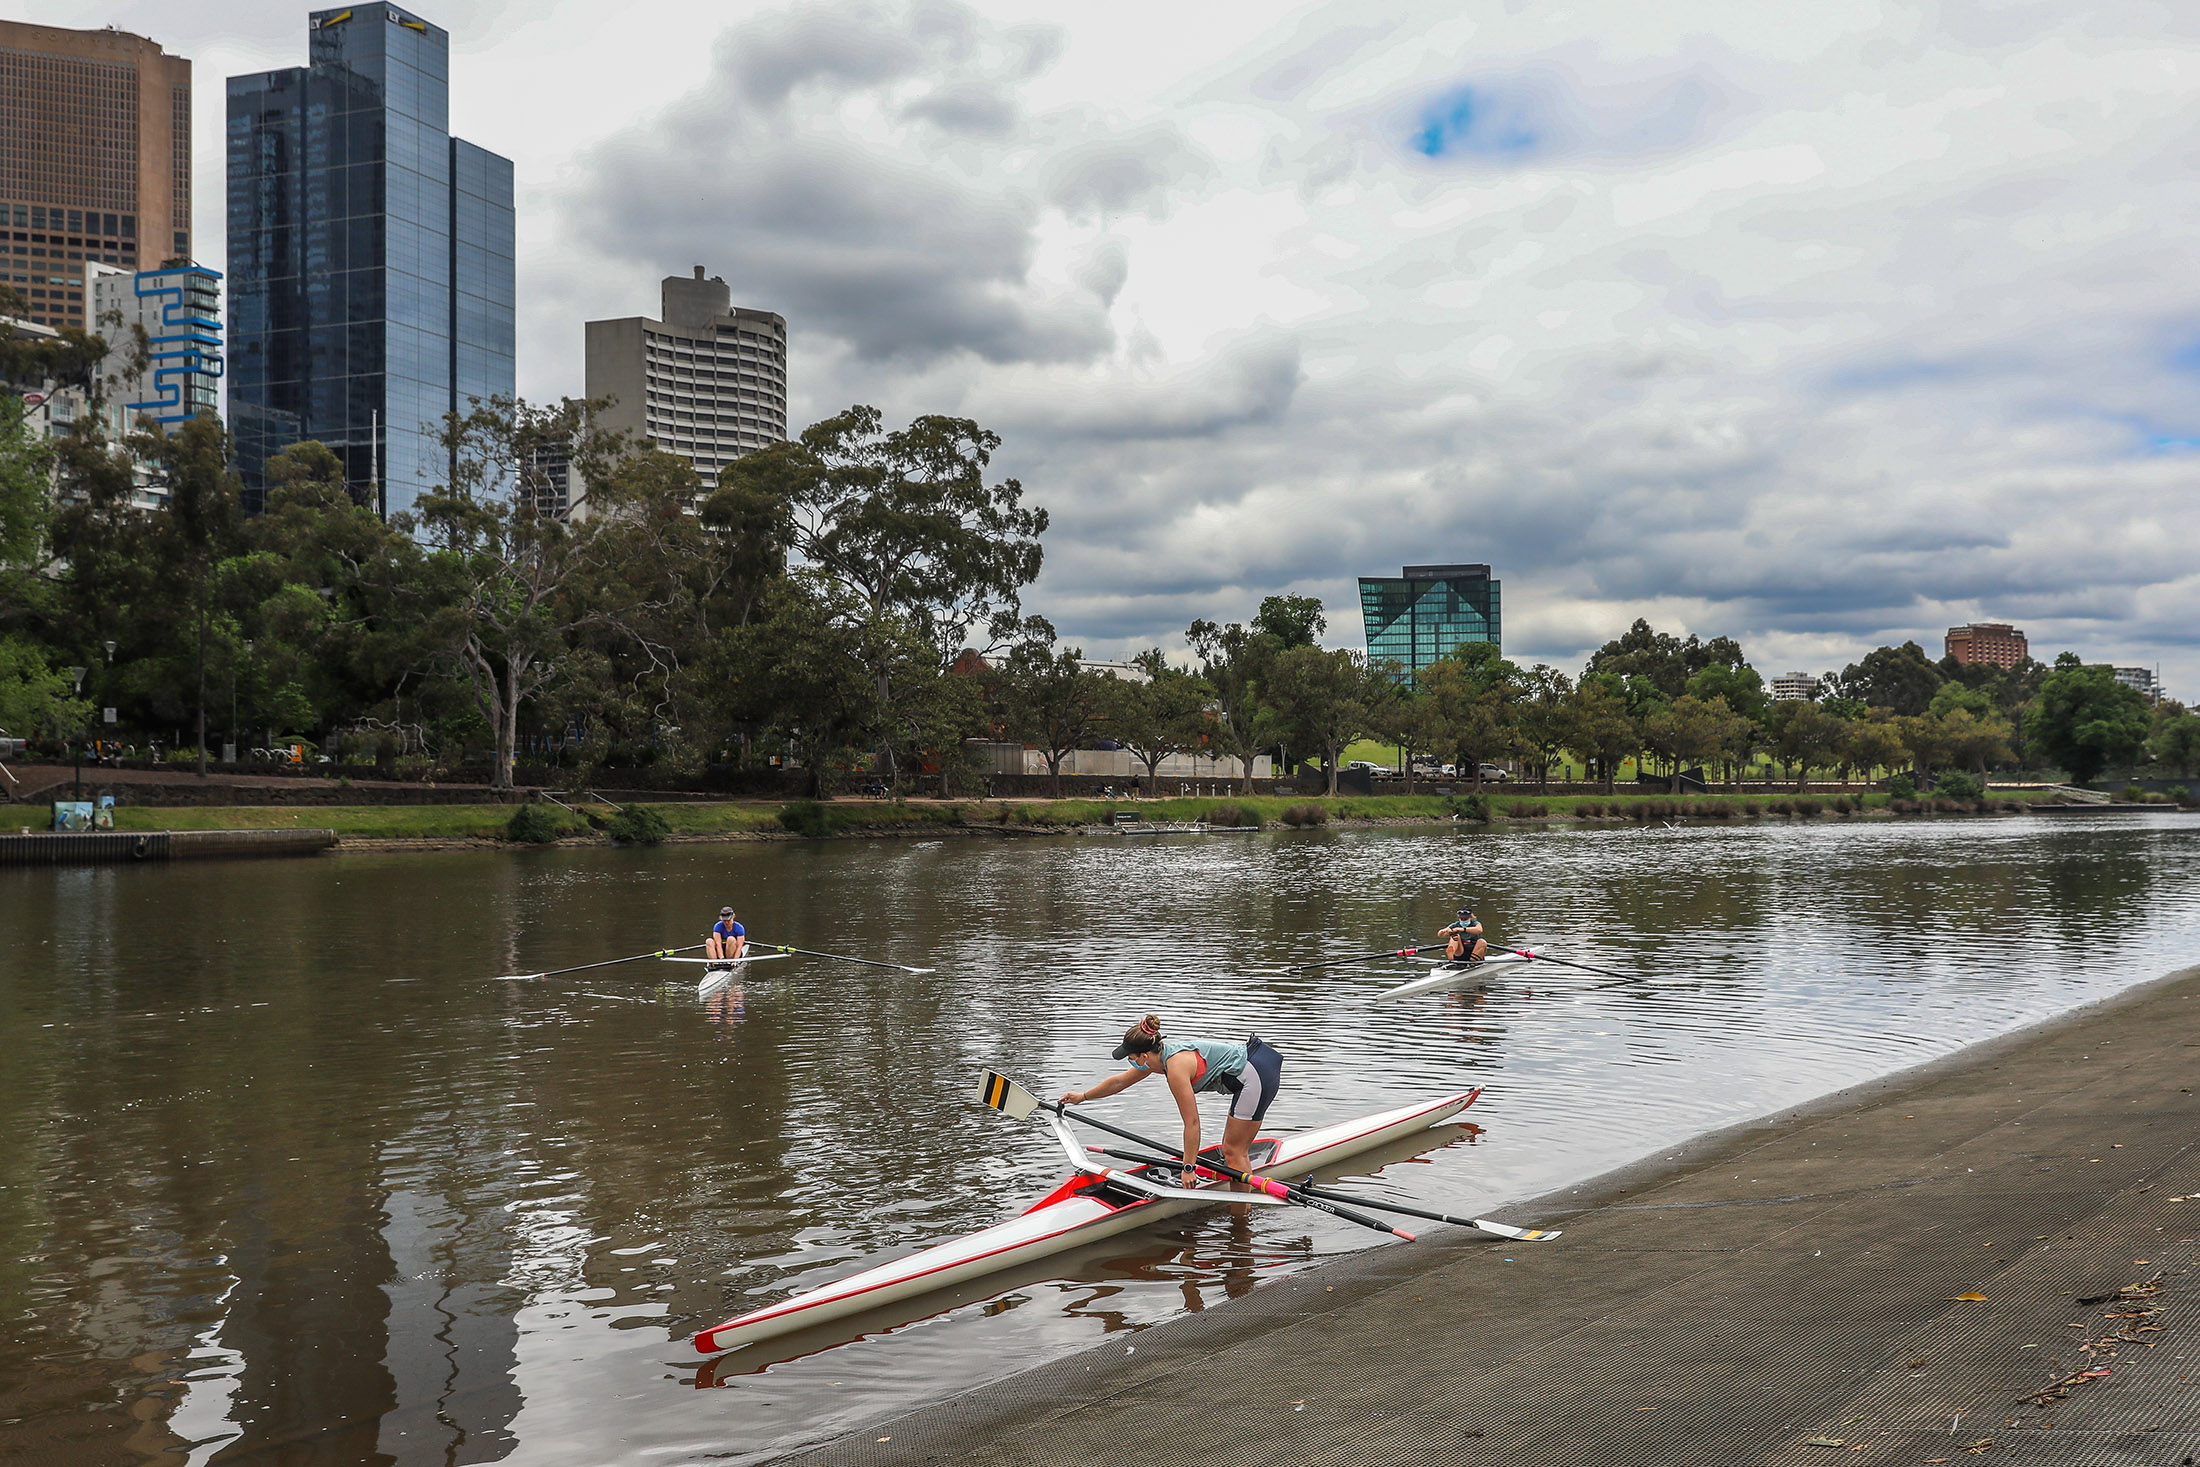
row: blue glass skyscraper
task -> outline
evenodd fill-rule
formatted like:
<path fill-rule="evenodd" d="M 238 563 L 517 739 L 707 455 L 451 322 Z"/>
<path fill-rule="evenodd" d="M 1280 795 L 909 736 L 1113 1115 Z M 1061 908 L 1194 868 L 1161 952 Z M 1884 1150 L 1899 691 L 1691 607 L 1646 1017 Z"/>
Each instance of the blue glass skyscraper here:
<path fill-rule="evenodd" d="M 228 79 L 229 407 L 241 474 L 254 501 L 264 487 L 266 459 L 293 442 L 317 439 L 341 457 L 354 496 L 394 514 L 444 479 L 448 460 L 437 439 L 444 415 L 514 388 L 514 215 L 512 163 L 448 133 L 448 33 L 392 4 L 371 3 L 310 14 L 309 66 Z"/>

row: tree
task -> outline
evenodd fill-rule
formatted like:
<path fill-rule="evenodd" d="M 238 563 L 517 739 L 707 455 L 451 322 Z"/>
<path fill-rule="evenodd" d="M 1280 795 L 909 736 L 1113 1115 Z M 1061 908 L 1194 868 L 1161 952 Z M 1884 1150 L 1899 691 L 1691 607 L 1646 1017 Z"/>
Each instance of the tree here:
<path fill-rule="evenodd" d="M 206 733 L 209 630 L 214 611 L 217 566 L 239 547 L 242 485 L 230 468 L 229 436 L 211 411 L 186 422 L 171 433 L 139 442 L 139 450 L 153 458 L 169 490 L 169 508 L 154 521 L 154 545 L 161 565 L 179 588 L 178 604 L 188 609 L 195 632 L 193 643 L 197 774 L 205 776 L 208 764 Z"/>
<path fill-rule="evenodd" d="M 1723 746 L 1728 733 L 1728 722 L 1734 715 L 1721 699 L 1705 700 L 1685 693 L 1642 723 L 1642 735 L 1648 746 L 1669 761 L 1671 793 L 1679 794 L 1684 764 L 1713 758 Z"/>
<path fill-rule="evenodd" d="M 1766 691 L 1761 677 L 1752 666 L 1719 663 L 1702 669 L 1687 680 L 1684 691 L 1700 700 L 1720 699 L 1731 712 L 1762 723 L 1769 717 L 1772 700 Z"/>
<path fill-rule="evenodd" d="M 608 558 L 617 552 L 609 514 L 570 524 L 541 514 L 533 496 L 513 493 L 512 470 L 552 447 L 569 453 L 596 491 L 608 453 L 604 438 L 591 427 L 586 405 L 568 400 L 556 408 L 537 407 L 515 398 L 496 397 L 464 414 L 448 413 L 440 439 L 450 459 L 449 481 L 419 499 L 416 521 L 433 546 L 422 570 L 428 622 L 444 659 L 469 689 L 493 739 L 490 786 L 511 788 L 522 707 L 558 679 L 574 649 L 573 636 L 585 626 L 615 621 L 632 627 L 658 608 L 652 601 L 612 607 L 572 593 L 608 574 Z"/>
<path fill-rule="evenodd" d="M 24 390 L 81 387 L 99 393 L 97 368 L 107 354 L 107 344 L 100 336 L 88 334 L 78 327 L 66 327 L 54 336 L 19 331 L 8 322 L 0 319 L 0 389 L 13 389 L 16 397 Z M 0 283 L 0 317 L 22 318 L 29 313 L 29 302 L 17 288 Z"/>
<path fill-rule="evenodd" d="M 1149 675 L 1144 683 L 1125 681 L 1112 692 L 1110 732 L 1145 766 L 1148 796 L 1156 794 L 1158 764 L 1171 755 L 1196 749 L 1206 740 L 1209 724 L 1206 708 L 1213 690 L 1200 679 L 1167 664 L 1161 649 L 1155 646 L 1134 659 Z"/>
<path fill-rule="evenodd" d="M 2082 785 L 2110 766 L 2130 763 L 2136 758 L 2149 733 L 2149 709 L 2143 694 L 2116 682 L 2112 666 L 2084 664 L 2073 652 L 2060 653 L 2052 670 L 2044 680 L 2030 716 L 2030 731 L 2036 747 Z"/>
<path fill-rule="evenodd" d="M 90 715 L 89 704 L 75 697 L 69 675 L 49 665 L 43 650 L 26 638 L 0 635 L 0 732 L 23 739 L 70 734 L 82 727 Z"/>
<path fill-rule="evenodd" d="M 1416 679 L 1415 718 L 1422 747 L 1451 753 L 1476 789 L 1482 784 L 1482 764 L 1512 754 L 1520 744 L 1515 709 L 1526 695 L 1525 676 L 1516 665 L 1502 658 L 1494 644 L 1466 642 L 1422 670 Z"/>
<path fill-rule="evenodd" d="M 1922 715 L 1944 680 L 1915 641 L 1907 641 L 1898 648 L 1882 646 L 1844 669 L 1840 678 L 1841 693 L 1904 716 Z"/>
<path fill-rule="evenodd" d="M 2009 739 L 2010 725 L 1990 708 L 1981 713 L 1960 706 L 1927 716 L 1939 723 L 1939 741 L 1950 763 L 1968 768 L 1980 776 L 1982 783 L 1989 765 L 2006 762 L 2013 757 Z"/>
<path fill-rule="evenodd" d="M 1213 690 L 1213 737 L 1224 752 L 1242 762 L 1242 794 L 1251 795 L 1254 758 L 1273 742 L 1279 726 L 1277 718 L 1258 700 L 1259 682 L 1278 650 L 1272 637 L 1234 622 L 1221 626 L 1203 619 L 1194 621 L 1184 635 L 1201 662 L 1201 677 Z"/>
<path fill-rule="evenodd" d="M 798 440 L 751 470 L 738 460 L 724 481 L 783 496 L 791 503 L 793 548 L 808 565 L 854 594 L 872 618 L 895 617 L 925 633 L 935 649 L 934 675 L 944 671 L 967 645 L 985 653 L 1017 634 L 1021 592 L 1039 573 L 1047 511 L 1024 506 L 1022 485 L 1014 478 L 988 484 L 985 475 L 1000 438 L 968 419 L 923 415 L 901 430 L 887 432 L 876 408 L 857 406 L 805 429 Z M 887 668 L 871 668 L 881 703 L 890 706 L 900 693 Z"/>
<path fill-rule="evenodd" d="M 1304 596 L 1271 595 L 1263 599 L 1253 621 L 1253 630 L 1271 637 L 1279 651 L 1316 645 L 1327 624 L 1322 603 L 1317 598 Z"/>
<path fill-rule="evenodd" d="M 1641 679 L 1668 700 L 1682 696 L 1691 677 L 1714 666 L 1738 669 L 1746 665 L 1738 643 L 1724 635 L 1703 643 L 1692 633 L 1685 640 L 1673 634 L 1654 630 L 1646 620 L 1638 618 L 1625 633 L 1602 646 L 1590 659 L 1584 674 L 1611 674 L 1630 679 Z"/>
<path fill-rule="evenodd" d="M 1361 653 L 1303 644 L 1284 651 L 1276 658 L 1263 694 L 1290 743 L 1320 752 L 1329 796 L 1337 795 L 1341 754 L 1347 746 L 1370 731 L 1373 709 L 1393 685 L 1382 671 L 1371 671 Z"/>
<path fill-rule="evenodd" d="M 1863 718 L 1846 721 L 1842 733 L 1841 756 L 1864 773 L 1868 782 L 1874 770 L 1895 768 L 1911 756 L 1893 716 L 1881 709 Z"/>
<path fill-rule="evenodd" d="M 1004 664 L 1000 690 L 1005 724 L 1012 737 L 1039 749 L 1048 766 L 1053 797 L 1061 797 L 1061 763 L 1069 752 L 1086 746 L 1094 736 L 1099 718 L 1107 705 L 1112 677 L 1084 669 L 1082 648 L 1056 648 L 1051 639 L 1052 628 L 1040 618 L 1030 619 L 1035 635 L 1016 644 Z"/>
<path fill-rule="evenodd" d="M 2163 703 L 2157 710 L 2155 721 L 2146 746 L 2148 754 L 2160 767 L 2169 769 L 2180 776 L 2189 776 L 2200 763 L 2200 715 L 2169 703 Z"/>
<path fill-rule="evenodd" d="M 1515 711 L 1520 748 L 1534 756 L 1540 790 L 1548 791 L 1550 768 L 1565 748 L 1568 734 L 1566 702 L 1574 687 L 1570 679 L 1550 666 L 1538 663 L 1524 675 L 1522 699 Z"/>
<path fill-rule="evenodd" d="M 1846 727 L 1844 721 L 1827 712 L 1817 703 L 1805 700 L 1791 700 L 1776 704 L 1771 731 L 1777 756 L 1796 771 L 1798 793 L 1806 787 L 1810 768 L 1815 764 L 1822 764 L 1840 748 Z"/>
<path fill-rule="evenodd" d="M 33 564 L 42 548 L 51 506 L 52 449 L 30 429 L 22 398 L 0 392 L 0 567 Z"/>
<path fill-rule="evenodd" d="M 1566 748 L 1584 763 L 1598 769 L 1606 795 L 1613 793 L 1618 765 L 1642 747 L 1641 731 L 1629 712 L 1619 678 L 1614 675 L 1585 675 L 1563 706 L 1561 720 Z"/>

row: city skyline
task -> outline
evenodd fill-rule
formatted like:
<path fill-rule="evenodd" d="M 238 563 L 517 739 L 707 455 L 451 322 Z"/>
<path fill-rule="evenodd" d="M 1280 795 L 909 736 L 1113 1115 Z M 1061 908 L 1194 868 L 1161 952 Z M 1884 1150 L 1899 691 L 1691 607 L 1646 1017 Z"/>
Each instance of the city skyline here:
<path fill-rule="evenodd" d="M 788 317 L 792 427 L 861 399 L 893 415 L 959 411 L 1003 433 L 1002 459 L 1058 524 L 1034 600 L 1095 654 L 1168 639 L 1194 615 L 1243 618 L 1272 591 L 1320 595 L 1335 643 L 1357 645 L 1356 577 L 1453 552 L 1506 564 L 1509 654 L 1568 665 L 1641 614 L 1661 625 L 1741 637 L 1761 666 L 1837 667 L 1869 648 L 1992 617 L 2023 623 L 2042 652 L 2162 664 L 2171 685 L 2193 684 L 2200 587 L 2185 567 L 2198 393 L 2174 244 L 2195 206 L 2175 140 L 2200 101 L 2176 58 L 2200 46 L 2190 23 L 1955 9 L 1899 24 L 1832 7 L 1795 26 L 1720 4 L 1663 16 L 1592 4 L 1569 21 L 1408 10 L 1357 30 L 1336 6 L 1052 20 L 1036 7 L 656 6 L 606 11 L 570 4 L 422 13 L 453 30 L 453 129 L 514 156 L 520 209 L 520 390 L 534 398 L 579 392 L 581 322 L 630 312 L 659 277 L 709 259 L 741 301 Z M 207 79 L 291 63 L 305 6 L 58 5 L 41 22 L 139 31 L 198 69 L 198 258 L 221 268 Z"/>

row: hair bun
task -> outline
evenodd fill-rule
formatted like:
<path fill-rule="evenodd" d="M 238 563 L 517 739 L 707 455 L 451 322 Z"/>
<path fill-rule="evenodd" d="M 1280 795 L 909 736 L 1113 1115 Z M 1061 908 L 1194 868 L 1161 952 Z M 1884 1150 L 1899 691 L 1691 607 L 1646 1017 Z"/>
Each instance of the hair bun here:
<path fill-rule="evenodd" d="M 1149 1013 L 1140 1023 L 1139 1028 L 1145 1032 L 1152 1034 L 1157 1034 L 1161 1033 L 1158 1017 Z"/>

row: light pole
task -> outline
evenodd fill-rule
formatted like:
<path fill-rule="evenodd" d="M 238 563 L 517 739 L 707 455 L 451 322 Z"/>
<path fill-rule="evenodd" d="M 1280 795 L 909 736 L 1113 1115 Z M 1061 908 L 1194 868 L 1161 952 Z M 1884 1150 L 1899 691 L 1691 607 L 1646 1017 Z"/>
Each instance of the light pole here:
<path fill-rule="evenodd" d="M 74 800 L 78 802 L 82 801 L 81 775 L 83 744 L 82 730 L 74 739 L 75 755 Z M 84 666 L 72 666 L 69 670 L 71 674 L 73 686 L 72 696 L 80 696 L 83 679 L 88 669 Z"/>
<path fill-rule="evenodd" d="M 113 721 L 112 714 L 108 710 L 110 705 L 106 705 L 105 699 L 111 695 L 112 660 L 118 643 L 112 639 L 108 639 L 103 642 L 105 654 L 105 664 L 103 668 L 101 690 L 101 703 L 102 707 L 101 726 Z M 117 754 L 119 767 L 119 744 Z"/>

